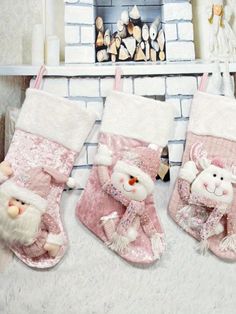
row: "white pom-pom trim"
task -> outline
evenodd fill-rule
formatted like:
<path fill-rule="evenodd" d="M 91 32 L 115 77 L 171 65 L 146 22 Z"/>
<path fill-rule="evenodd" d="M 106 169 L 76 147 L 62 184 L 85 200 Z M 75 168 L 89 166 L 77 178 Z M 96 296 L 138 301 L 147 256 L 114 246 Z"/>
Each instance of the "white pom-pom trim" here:
<path fill-rule="evenodd" d="M 80 185 L 74 178 L 70 177 L 69 177 L 67 181 L 67 186 L 72 189 L 79 188 L 80 186 Z"/>

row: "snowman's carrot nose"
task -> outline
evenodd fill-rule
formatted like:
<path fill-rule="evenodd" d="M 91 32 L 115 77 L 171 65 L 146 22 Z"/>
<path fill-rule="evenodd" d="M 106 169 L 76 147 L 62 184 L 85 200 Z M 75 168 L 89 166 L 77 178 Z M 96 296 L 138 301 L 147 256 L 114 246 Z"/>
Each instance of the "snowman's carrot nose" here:
<path fill-rule="evenodd" d="M 129 185 L 131 185 L 131 186 L 135 184 L 137 181 L 138 183 L 138 179 L 136 177 L 132 177 L 134 178 L 129 179 L 128 183 L 129 181 Z"/>

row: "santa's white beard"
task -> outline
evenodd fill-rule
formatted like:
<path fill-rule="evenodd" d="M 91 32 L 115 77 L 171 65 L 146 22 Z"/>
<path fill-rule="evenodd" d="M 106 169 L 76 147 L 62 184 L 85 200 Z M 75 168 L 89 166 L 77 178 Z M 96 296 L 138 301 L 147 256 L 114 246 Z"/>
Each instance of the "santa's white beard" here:
<path fill-rule="evenodd" d="M 29 245 L 33 243 L 38 231 L 41 220 L 41 216 L 42 216 L 41 212 L 34 207 L 30 206 L 26 209 L 24 213 L 13 219 L 7 214 L 8 205 L 10 197 L 1 192 L 0 193 L 0 238 L 9 245 L 19 244 L 22 245 Z"/>

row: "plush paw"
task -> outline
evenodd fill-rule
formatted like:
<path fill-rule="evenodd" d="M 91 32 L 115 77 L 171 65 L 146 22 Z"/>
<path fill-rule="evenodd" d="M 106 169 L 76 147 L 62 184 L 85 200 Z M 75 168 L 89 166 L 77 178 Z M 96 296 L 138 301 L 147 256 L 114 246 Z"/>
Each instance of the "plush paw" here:
<path fill-rule="evenodd" d="M 44 245 L 44 249 L 48 252 L 49 256 L 54 257 L 56 257 L 57 256 L 61 246 L 57 244 L 47 243 Z"/>
<path fill-rule="evenodd" d="M 4 160 L 1 164 L 0 162 L 0 171 L 4 176 L 9 177 L 13 174 L 13 171 L 9 163 L 5 161 Z"/>
<path fill-rule="evenodd" d="M 110 166 L 112 163 L 112 151 L 106 146 L 108 145 L 100 144 L 98 148 L 98 151 L 96 155 L 94 160 L 94 164 L 106 166 Z"/>
<path fill-rule="evenodd" d="M 190 183 L 192 183 L 196 177 L 198 173 L 198 170 L 195 163 L 193 161 L 189 161 L 184 164 L 184 165 L 180 170 L 179 174 L 179 178 L 183 179 L 189 182 Z"/>

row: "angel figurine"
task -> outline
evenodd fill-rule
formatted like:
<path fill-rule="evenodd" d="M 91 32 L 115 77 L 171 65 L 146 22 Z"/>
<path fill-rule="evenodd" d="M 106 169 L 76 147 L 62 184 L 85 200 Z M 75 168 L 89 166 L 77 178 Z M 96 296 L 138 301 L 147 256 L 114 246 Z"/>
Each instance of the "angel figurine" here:
<path fill-rule="evenodd" d="M 233 5 L 231 0 L 228 1 L 227 5 L 224 0 L 210 0 L 210 3 L 207 8 L 208 19 L 210 27 L 209 42 L 210 57 L 213 59 L 222 60 L 222 61 L 227 60 L 233 61 L 236 57 L 236 36 L 230 25 L 230 21 L 232 17 L 233 13 Z"/>

